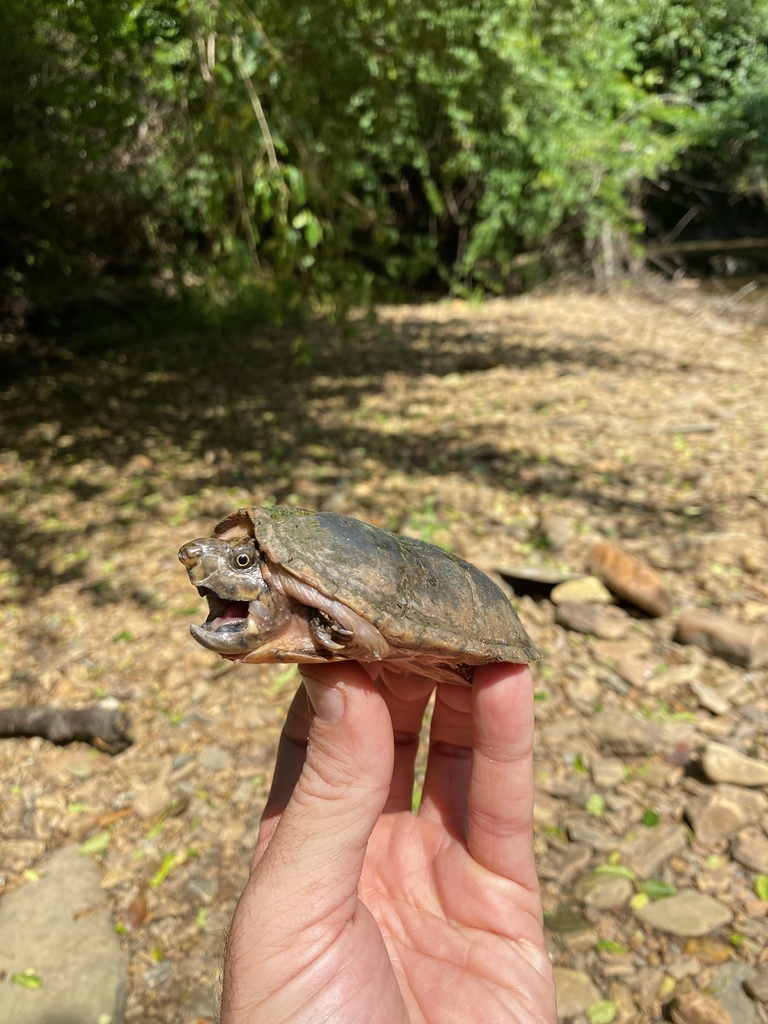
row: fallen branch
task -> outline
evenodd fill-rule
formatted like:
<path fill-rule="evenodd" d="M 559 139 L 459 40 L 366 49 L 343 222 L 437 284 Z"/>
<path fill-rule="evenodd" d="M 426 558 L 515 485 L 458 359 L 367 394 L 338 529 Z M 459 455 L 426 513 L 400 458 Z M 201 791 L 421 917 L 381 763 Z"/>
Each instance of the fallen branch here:
<path fill-rule="evenodd" d="M 115 754 L 127 748 L 132 742 L 128 734 L 129 723 L 126 715 L 119 711 L 103 709 L 97 706 L 74 709 L 50 707 L 16 708 L 0 709 L 0 738 L 39 736 L 59 745 L 77 741 L 87 742 L 108 753 Z"/>

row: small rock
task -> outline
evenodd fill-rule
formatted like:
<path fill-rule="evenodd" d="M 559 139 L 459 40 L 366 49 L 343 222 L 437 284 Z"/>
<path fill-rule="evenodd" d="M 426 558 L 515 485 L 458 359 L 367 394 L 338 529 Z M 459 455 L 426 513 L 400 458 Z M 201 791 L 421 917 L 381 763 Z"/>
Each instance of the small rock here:
<path fill-rule="evenodd" d="M 586 844 L 594 850 L 605 852 L 613 852 L 621 845 L 621 841 L 615 836 L 598 828 L 592 823 L 594 819 L 584 815 L 570 817 L 566 824 L 566 830 L 569 837 L 572 841 Z"/>
<path fill-rule="evenodd" d="M 768 630 L 758 625 L 747 625 L 725 615 L 705 609 L 693 608 L 682 613 L 673 640 L 682 644 L 694 644 L 709 653 L 730 663 L 750 669 L 762 668 L 768 663 Z"/>
<path fill-rule="evenodd" d="M 141 791 L 134 800 L 133 807 L 137 814 L 143 819 L 151 819 L 161 814 L 172 802 L 172 794 L 166 785 L 159 781 L 150 784 Z"/>
<path fill-rule="evenodd" d="M 729 908 L 711 897 L 693 890 L 685 890 L 677 894 L 645 905 L 635 909 L 636 916 L 644 923 L 661 931 L 684 937 L 704 935 L 730 922 L 733 915 Z"/>
<path fill-rule="evenodd" d="M 702 767 L 707 777 L 714 782 L 727 782 L 747 787 L 768 786 L 768 763 L 745 755 L 724 744 L 712 742 L 707 745 L 702 756 Z"/>
<path fill-rule="evenodd" d="M 652 616 L 661 616 L 667 614 L 672 605 L 672 599 L 659 577 L 647 564 L 606 542 L 600 542 L 592 547 L 589 554 L 589 563 L 591 571 L 601 579 L 613 593 L 622 599 L 628 601 Z"/>
<path fill-rule="evenodd" d="M 671 823 L 649 829 L 626 850 L 626 862 L 640 878 L 645 879 L 653 877 L 668 859 L 685 848 L 688 841 L 688 835 L 683 825 Z"/>
<path fill-rule="evenodd" d="M 626 779 L 626 766 L 621 759 L 614 757 L 600 757 L 595 759 L 591 771 L 593 780 L 598 789 L 612 789 Z"/>
<path fill-rule="evenodd" d="M 706 793 L 689 802 L 687 809 L 697 840 L 707 846 L 712 847 L 729 838 L 737 829 L 760 820 L 768 808 L 768 800 L 762 795 L 736 786 L 721 784 L 711 793 Z"/>
<path fill-rule="evenodd" d="M 664 973 L 660 970 L 645 966 L 639 969 L 632 979 L 635 996 L 640 1006 L 649 1011 L 656 1000 L 664 979 Z M 645 1021 L 649 1020 L 649 1015 L 641 1018 Z"/>
<path fill-rule="evenodd" d="M 751 998 L 759 1002 L 768 1003 L 768 965 L 750 978 L 744 981 L 744 989 Z"/>
<path fill-rule="evenodd" d="M 624 984 L 615 980 L 609 987 L 609 999 L 616 1005 L 616 1014 L 613 1024 L 629 1024 L 629 1022 L 636 1019 L 637 1007 L 632 996 L 631 990 Z"/>
<path fill-rule="evenodd" d="M 752 826 L 738 833 L 731 842 L 731 854 L 734 860 L 750 870 L 762 874 L 768 874 L 768 839 L 762 829 Z"/>
<path fill-rule="evenodd" d="M 592 858 L 592 850 L 588 845 L 577 842 L 571 842 L 548 863 L 542 863 L 539 874 L 544 878 L 556 879 L 561 887 L 569 885 L 572 879 L 586 868 Z"/>
<path fill-rule="evenodd" d="M 555 623 L 573 631 L 596 636 L 605 639 L 620 639 L 628 633 L 631 623 L 629 616 L 619 608 L 572 601 L 564 601 L 556 606 Z"/>
<path fill-rule="evenodd" d="M 15 840 L 0 840 L 0 870 L 18 873 L 33 865 L 45 853 L 46 847 L 44 842 L 37 840 L 17 839 Z"/>
<path fill-rule="evenodd" d="M 575 707 L 585 713 L 589 714 L 600 700 L 602 692 L 598 681 L 587 673 L 578 674 L 577 678 L 567 680 L 564 687 L 568 701 Z"/>
<path fill-rule="evenodd" d="M 207 770 L 214 772 L 224 771 L 232 767 L 233 759 L 232 754 L 224 748 L 217 745 L 206 745 L 201 749 L 199 759 L 202 766 Z"/>
<path fill-rule="evenodd" d="M 628 756 L 644 754 L 654 748 L 659 729 L 647 719 L 636 716 L 615 707 L 608 707 L 594 717 L 591 723 L 591 729 L 601 749 Z"/>
<path fill-rule="evenodd" d="M 637 689 L 644 689 L 653 674 L 653 665 L 648 661 L 633 655 L 620 658 L 616 665 L 616 671 L 618 675 L 633 687 Z"/>
<path fill-rule="evenodd" d="M 554 587 L 550 595 L 551 601 L 556 605 L 570 601 L 607 605 L 613 604 L 614 600 L 610 592 L 598 578 L 593 576 L 587 576 L 572 580 L 563 582 Z"/>
<path fill-rule="evenodd" d="M 709 686 L 698 680 L 692 680 L 689 685 L 692 691 L 698 699 L 701 706 L 715 715 L 725 715 L 730 711 L 731 707 L 729 702 L 716 688 Z"/>
<path fill-rule="evenodd" d="M 676 998 L 672 1004 L 671 1013 L 672 1020 L 677 1024 L 734 1024 L 732 1016 L 726 1011 L 718 1000 L 701 992 L 688 992 Z"/>
<path fill-rule="evenodd" d="M 676 665 L 651 675 L 648 679 L 644 688 L 646 692 L 656 695 L 670 693 L 684 685 L 689 685 L 700 676 L 700 666 L 692 665 Z"/>
<path fill-rule="evenodd" d="M 702 964 L 717 965 L 724 963 L 734 956 L 735 948 L 732 944 L 713 938 L 702 937 L 688 939 L 685 945 L 685 953 L 694 957 L 699 969 Z"/>
<path fill-rule="evenodd" d="M 746 993 L 744 988 L 745 982 L 754 976 L 754 969 L 748 965 L 736 961 L 732 961 L 721 965 L 717 970 L 712 986 L 713 993 L 736 1024 L 756 1024 L 756 1006 Z"/>
<path fill-rule="evenodd" d="M 558 551 L 567 546 L 576 536 L 576 528 L 574 520 L 570 517 L 554 514 L 545 510 L 540 516 L 540 529 L 545 539 L 553 550 Z"/>
<path fill-rule="evenodd" d="M 554 972 L 557 995 L 557 1013 L 558 1019 L 568 1019 L 584 1012 L 600 998 L 600 992 L 585 972 L 561 967 L 555 967 Z"/>
<path fill-rule="evenodd" d="M 632 636 L 621 640 L 596 640 L 591 643 L 592 651 L 597 659 L 610 663 L 617 662 L 626 657 L 635 657 L 640 658 L 650 655 L 652 648 L 652 644 L 647 638 L 640 636 Z"/>
<path fill-rule="evenodd" d="M 573 888 L 574 896 L 586 906 L 601 910 L 609 910 L 623 905 L 628 902 L 633 893 L 633 885 L 629 879 L 619 876 L 605 875 L 597 873 L 581 877 Z"/>

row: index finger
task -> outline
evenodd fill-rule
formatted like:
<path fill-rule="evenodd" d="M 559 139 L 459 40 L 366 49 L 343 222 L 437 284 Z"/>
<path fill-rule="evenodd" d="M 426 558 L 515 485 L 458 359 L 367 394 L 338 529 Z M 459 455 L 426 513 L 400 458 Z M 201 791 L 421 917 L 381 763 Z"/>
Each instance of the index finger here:
<path fill-rule="evenodd" d="M 534 792 L 533 765 L 533 739 L 534 731 L 532 674 L 527 665 L 484 665 L 475 670 L 472 691 L 472 716 L 473 750 L 468 799 L 468 850 L 477 862 L 497 874 L 514 881 L 533 891 L 538 889 L 533 846 L 533 814 Z"/>

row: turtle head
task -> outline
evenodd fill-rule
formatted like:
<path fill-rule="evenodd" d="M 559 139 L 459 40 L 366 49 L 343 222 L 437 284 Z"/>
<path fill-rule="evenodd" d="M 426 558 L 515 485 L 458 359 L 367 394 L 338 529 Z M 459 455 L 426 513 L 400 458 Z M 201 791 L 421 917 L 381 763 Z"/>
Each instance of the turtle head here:
<path fill-rule="evenodd" d="M 179 549 L 178 557 L 186 568 L 191 582 L 208 602 L 209 614 L 204 624 L 190 626 L 190 632 L 200 644 L 226 657 L 240 657 L 255 650 L 285 626 L 290 617 L 290 606 L 287 598 L 266 582 L 262 571 L 264 564 L 260 551 L 253 537 L 242 531 L 233 531 L 228 538 L 217 537 L 196 539 L 185 544 Z"/>

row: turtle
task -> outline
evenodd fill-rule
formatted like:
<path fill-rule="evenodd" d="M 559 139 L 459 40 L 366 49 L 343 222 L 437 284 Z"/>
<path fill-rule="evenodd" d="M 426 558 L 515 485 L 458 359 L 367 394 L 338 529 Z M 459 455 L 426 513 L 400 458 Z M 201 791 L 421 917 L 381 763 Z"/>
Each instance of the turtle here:
<path fill-rule="evenodd" d="M 441 682 L 470 685 L 474 666 L 494 662 L 530 663 L 541 657 L 503 591 L 480 569 L 432 544 L 393 533 L 345 515 L 296 507 L 241 507 L 219 522 L 210 538 L 191 540 L 177 552 L 199 594 L 208 600 L 209 615 L 203 624 L 189 626 L 193 637 L 205 647 L 232 661 L 263 663 L 309 663 L 342 661 L 383 662 L 391 669 Z"/>

